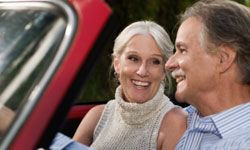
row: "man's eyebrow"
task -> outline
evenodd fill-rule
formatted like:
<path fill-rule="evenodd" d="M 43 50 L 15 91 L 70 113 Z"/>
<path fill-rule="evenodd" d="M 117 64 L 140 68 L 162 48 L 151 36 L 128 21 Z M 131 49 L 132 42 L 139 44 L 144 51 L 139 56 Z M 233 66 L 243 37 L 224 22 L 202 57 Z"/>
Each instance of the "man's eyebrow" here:
<path fill-rule="evenodd" d="M 182 47 L 180 46 L 185 46 L 186 48 L 186 44 L 183 42 L 179 41 L 175 43 L 175 47 L 178 48 Z"/>

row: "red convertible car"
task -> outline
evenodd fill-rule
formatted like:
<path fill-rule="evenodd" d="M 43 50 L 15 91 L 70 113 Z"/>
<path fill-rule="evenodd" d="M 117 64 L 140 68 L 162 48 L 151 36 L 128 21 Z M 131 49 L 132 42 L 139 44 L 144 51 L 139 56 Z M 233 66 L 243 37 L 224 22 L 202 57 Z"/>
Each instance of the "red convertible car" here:
<path fill-rule="evenodd" d="M 42 148 L 47 149 L 55 135 L 59 131 L 69 134 L 75 130 L 74 124 L 82 119 L 84 115 L 93 105 L 81 105 L 73 106 L 79 87 L 84 84 L 95 60 L 97 55 L 102 49 L 102 44 L 108 37 L 113 28 L 114 24 L 111 17 L 112 11 L 105 1 L 101 0 L 4 0 L 0 0 L 0 108 L 7 107 L 14 111 L 16 115 L 8 126 L 6 131 L 0 135 L 0 149 L 17 149 L 28 150 Z"/>

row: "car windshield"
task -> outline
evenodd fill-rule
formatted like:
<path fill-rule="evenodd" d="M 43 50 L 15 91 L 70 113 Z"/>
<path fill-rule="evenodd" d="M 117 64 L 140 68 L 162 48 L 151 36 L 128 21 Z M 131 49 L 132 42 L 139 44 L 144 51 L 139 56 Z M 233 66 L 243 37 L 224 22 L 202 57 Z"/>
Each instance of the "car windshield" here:
<path fill-rule="evenodd" d="M 11 9 L 1 9 L 0 12 L 0 80 L 0 133 L 2 136 L 7 129 L 15 119 L 19 110 L 27 103 L 38 83 L 47 69 L 54 57 L 58 46 L 63 36 L 66 27 L 65 22 L 62 18 L 55 14 L 48 11 L 33 9 L 26 10 L 24 9 L 19 9 L 15 10 Z"/>

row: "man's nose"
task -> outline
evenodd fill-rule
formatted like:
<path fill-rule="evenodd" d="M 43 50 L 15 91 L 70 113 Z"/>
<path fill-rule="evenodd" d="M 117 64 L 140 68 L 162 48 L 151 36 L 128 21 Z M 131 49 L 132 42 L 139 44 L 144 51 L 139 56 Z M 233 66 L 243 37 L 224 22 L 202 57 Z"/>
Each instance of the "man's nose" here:
<path fill-rule="evenodd" d="M 140 76 L 143 77 L 147 76 L 148 74 L 148 72 L 146 64 L 142 63 L 139 67 L 136 73 Z"/>
<path fill-rule="evenodd" d="M 174 55 L 172 55 L 167 61 L 165 64 L 165 69 L 170 72 L 171 72 L 177 68 L 178 68 L 178 63 L 177 63 Z"/>

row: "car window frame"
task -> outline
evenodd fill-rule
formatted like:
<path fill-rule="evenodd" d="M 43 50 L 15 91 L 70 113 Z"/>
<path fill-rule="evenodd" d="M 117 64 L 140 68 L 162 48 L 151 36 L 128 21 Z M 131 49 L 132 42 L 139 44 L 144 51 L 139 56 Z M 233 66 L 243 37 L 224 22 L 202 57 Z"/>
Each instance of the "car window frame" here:
<path fill-rule="evenodd" d="M 57 70 L 59 65 L 64 57 L 71 43 L 76 31 L 77 23 L 77 18 L 74 11 L 66 2 L 67 1 L 59 1 L 47 0 L 37 1 L 21 0 L 17 0 L 7 1 L 1 0 L 0 3 L 1 7 L 5 7 L 8 9 L 14 9 L 15 7 L 19 7 L 15 9 L 22 9 L 19 5 L 23 6 L 24 9 L 32 7 L 40 8 L 44 7 L 46 8 L 50 6 L 52 6 L 58 8 L 66 19 L 67 23 L 64 35 L 57 52 L 51 64 L 48 68 L 43 77 L 37 85 L 36 87 L 30 96 L 29 99 L 18 116 L 14 123 L 7 132 L 2 140 L 0 145 L 0 149 L 7 149 L 11 144 L 11 143 L 16 136 L 22 126 L 28 118 L 30 114 L 33 110 L 38 102 L 49 82 Z"/>

